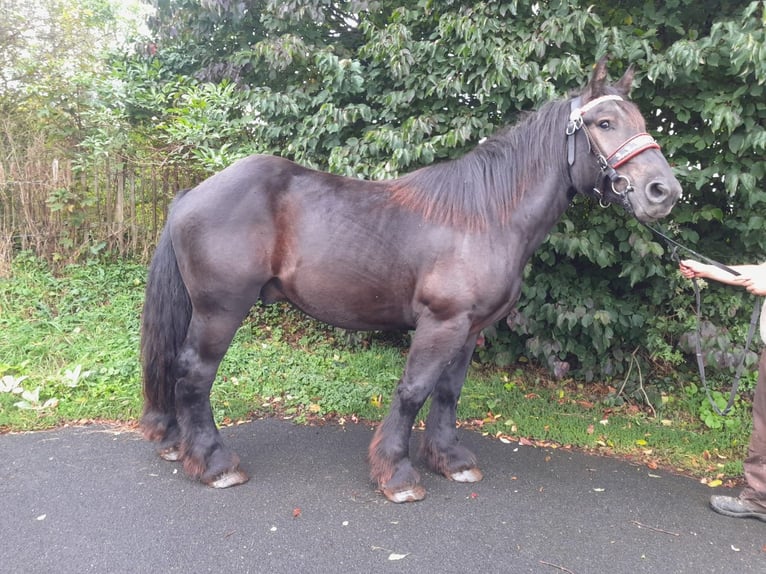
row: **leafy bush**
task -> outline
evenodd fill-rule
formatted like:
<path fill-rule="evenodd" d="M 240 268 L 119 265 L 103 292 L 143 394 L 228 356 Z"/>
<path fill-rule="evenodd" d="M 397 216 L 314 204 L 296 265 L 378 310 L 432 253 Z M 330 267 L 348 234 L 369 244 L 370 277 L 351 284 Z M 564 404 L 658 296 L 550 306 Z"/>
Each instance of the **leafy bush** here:
<path fill-rule="evenodd" d="M 416 0 L 406 5 L 392 0 L 341 0 L 337 2 L 265 0 L 249 5 L 221 0 L 200 1 L 161 2 L 150 22 L 150 35 L 109 60 L 111 76 L 86 93 L 97 95 L 90 115 L 82 111 L 84 170 L 93 154 L 185 158 L 209 171 L 251 152 L 275 153 L 335 173 L 371 178 L 391 177 L 429 163 L 461 155 L 499 127 L 517 121 L 522 114 L 583 85 L 595 60 L 609 53 L 614 76 L 633 63 L 638 73 L 633 95 L 685 188 L 685 195 L 672 214 L 674 236 L 701 252 L 727 262 L 756 261 L 766 254 L 764 227 L 766 151 L 766 37 L 763 1 L 679 0 L 664 3 L 564 2 L 447 0 Z M 562 375 L 568 373 L 588 379 L 626 375 L 633 357 L 664 376 L 668 365 L 679 365 L 678 341 L 691 328 L 692 298 L 689 284 L 679 278 L 663 246 L 621 212 L 603 212 L 590 201 L 577 201 L 525 269 L 526 283 L 510 327 L 502 323 L 489 333 L 482 357 L 505 364 L 526 356 Z M 706 300 L 707 319 L 719 330 L 735 331 L 746 319 L 745 307 L 731 289 L 718 291 Z M 63 216 L 79 217 L 92 198 L 60 192 L 49 203 Z"/>
<path fill-rule="evenodd" d="M 421 0 L 407 6 L 388 1 L 321 4 L 297 0 L 288 3 L 267 1 L 256 30 L 249 14 L 237 14 L 222 3 L 198 9 L 206 18 L 195 23 L 193 13 L 161 9 L 157 22 L 186 22 L 190 35 L 208 33 L 213 20 L 234 33 L 219 52 L 199 55 L 198 74 L 209 76 L 210 70 L 229 69 L 228 78 L 242 87 L 241 119 L 252 139 L 245 149 L 285 155 L 300 162 L 339 173 L 374 178 L 393 176 L 423 164 L 460 155 L 498 127 L 516 121 L 520 114 L 583 84 L 593 61 L 609 51 L 616 73 L 632 62 L 640 73 L 633 97 L 647 116 L 687 193 L 674 212 L 676 237 L 701 251 L 726 260 L 756 260 L 766 252 L 762 213 L 766 196 L 763 190 L 766 108 L 762 98 L 766 73 L 762 1 L 738 7 L 726 2 L 681 0 L 661 6 L 647 4 L 635 11 L 607 2 L 437 2 Z M 678 276 L 666 250 L 648 231 L 617 211 L 604 212 L 590 201 L 577 201 L 528 265 L 522 296 L 509 322 L 489 329 L 481 357 L 505 365 L 525 357 L 542 363 L 561 376 L 571 373 L 589 380 L 624 376 L 634 359 L 660 373 L 682 361 L 677 342 L 692 326 L 692 295 L 689 284 Z M 705 307 L 717 329 L 731 329 L 747 319 L 737 298 L 725 310 L 715 303 Z M 165 51 L 177 58 L 189 38 L 173 39 L 157 28 L 158 60 Z M 255 34 L 256 42 L 233 42 Z M 715 297 L 728 300 L 723 291 Z"/>

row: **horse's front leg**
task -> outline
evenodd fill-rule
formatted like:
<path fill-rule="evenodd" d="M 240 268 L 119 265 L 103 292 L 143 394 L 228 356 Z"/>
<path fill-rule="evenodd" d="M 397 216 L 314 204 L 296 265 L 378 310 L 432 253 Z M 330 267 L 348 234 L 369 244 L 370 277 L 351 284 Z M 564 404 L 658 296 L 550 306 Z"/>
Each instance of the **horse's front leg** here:
<path fill-rule="evenodd" d="M 477 465 L 476 457 L 470 450 L 459 444 L 456 427 L 456 415 L 457 405 L 475 347 L 477 336 L 470 337 L 455 359 L 446 367 L 433 392 L 429 413 L 426 423 L 426 429 L 421 446 L 421 456 L 433 471 L 459 482 L 478 482 L 483 476 Z"/>
<path fill-rule="evenodd" d="M 415 330 L 404 373 L 395 393 L 389 413 L 377 429 L 369 448 L 369 457 L 371 477 L 385 497 L 394 502 L 409 502 L 424 499 L 426 492 L 420 481 L 420 476 L 411 463 L 409 456 L 409 445 L 412 428 L 417 414 L 433 390 L 440 375 L 465 344 L 470 324 L 467 318 L 461 317 L 449 321 L 421 320 Z"/>
<path fill-rule="evenodd" d="M 175 405 L 180 433 L 178 457 L 183 463 L 185 472 L 190 476 L 212 487 L 223 488 L 243 483 L 248 480 L 247 474 L 239 468 L 239 457 L 225 445 L 215 424 L 210 403 L 210 392 L 218 367 L 241 320 L 238 315 L 220 314 L 202 320 L 196 312 L 192 317 L 186 341 L 178 356 L 177 365 L 179 375 L 175 390 Z"/>

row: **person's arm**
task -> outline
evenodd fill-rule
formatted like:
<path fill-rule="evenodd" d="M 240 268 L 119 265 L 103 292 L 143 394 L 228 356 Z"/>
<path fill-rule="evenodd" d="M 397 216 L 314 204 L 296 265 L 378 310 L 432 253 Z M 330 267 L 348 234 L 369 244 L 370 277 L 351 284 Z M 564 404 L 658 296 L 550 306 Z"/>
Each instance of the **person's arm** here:
<path fill-rule="evenodd" d="M 731 285 L 742 286 L 755 295 L 766 295 L 766 263 L 758 265 L 749 264 L 730 266 L 741 275 L 736 276 L 713 265 L 706 264 L 693 260 L 682 260 L 679 265 L 681 273 L 687 278 L 703 278 Z"/>

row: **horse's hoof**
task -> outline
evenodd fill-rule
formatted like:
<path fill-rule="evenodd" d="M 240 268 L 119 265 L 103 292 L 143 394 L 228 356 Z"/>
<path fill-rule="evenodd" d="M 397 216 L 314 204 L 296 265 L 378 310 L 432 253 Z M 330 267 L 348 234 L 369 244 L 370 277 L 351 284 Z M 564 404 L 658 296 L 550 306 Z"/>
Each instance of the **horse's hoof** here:
<path fill-rule="evenodd" d="M 477 468 L 473 468 L 467 469 L 455 472 L 449 475 L 448 478 L 454 481 L 464 483 L 469 483 L 478 482 L 482 480 L 483 476 L 482 472 Z"/>
<path fill-rule="evenodd" d="M 208 483 L 210 487 L 221 489 L 243 484 L 249 480 L 248 476 L 245 472 L 238 468 L 224 472 Z"/>
<path fill-rule="evenodd" d="M 181 460 L 182 456 L 180 450 L 176 447 L 167 447 L 169 448 L 159 449 L 158 452 L 159 456 L 164 460 L 173 462 Z"/>
<path fill-rule="evenodd" d="M 424 487 L 420 485 L 416 485 L 414 486 L 398 490 L 388 489 L 384 487 L 381 491 L 386 498 L 390 501 L 396 503 L 414 502 L 425 499 L 426 491 Z"/>

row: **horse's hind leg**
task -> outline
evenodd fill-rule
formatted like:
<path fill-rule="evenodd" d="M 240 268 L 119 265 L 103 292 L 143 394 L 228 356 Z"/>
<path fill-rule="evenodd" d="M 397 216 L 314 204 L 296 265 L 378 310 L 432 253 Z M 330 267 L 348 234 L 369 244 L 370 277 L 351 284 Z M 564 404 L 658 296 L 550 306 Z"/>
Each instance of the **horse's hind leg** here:
<path fill-rule="evenodd" d="M 225 445 L 215 424 L 210 404 L 210 391 L 220 363 L 246 311 L 232 312 L 218 309 L 213 312 L 209 309 L 204 312 L 195 311 L 192 316 L 187 337 L 177 359 L 178 378 L 175 389 L 175 406 L 180 432 L 180 456 L 187 474 L 213 487 L 222 488 L 246 482 L 249 478 L 239 467 L 239 457 Z"/>
<path fill-rule="evenodd" d="M 169 461 L 177 461 L 181 459 L 180 446 L 181 440 L 180 433 L 180 429 L 177 422 L 174 409 L 166 412 L 144 410 L 141 420 L 141 425 L 144 431 L 146 439 L 158 442 L 157 452 L 162 459 Z"/>
<path fill-rule="evenodd" d="M 475 346 L 476 337 L 472 336 L 451 364 L 446 367 L 433 392 L 429 413 L 426 423 L 426 429 L 421 446 L 421 456 L 432 470 L 458 482 L 476 482 L 482 479 L 482 474 L 478 467 L 475 455 L 465 447 L 459 444 L 456 427 L 456 412 L 457 404 Z"/>

